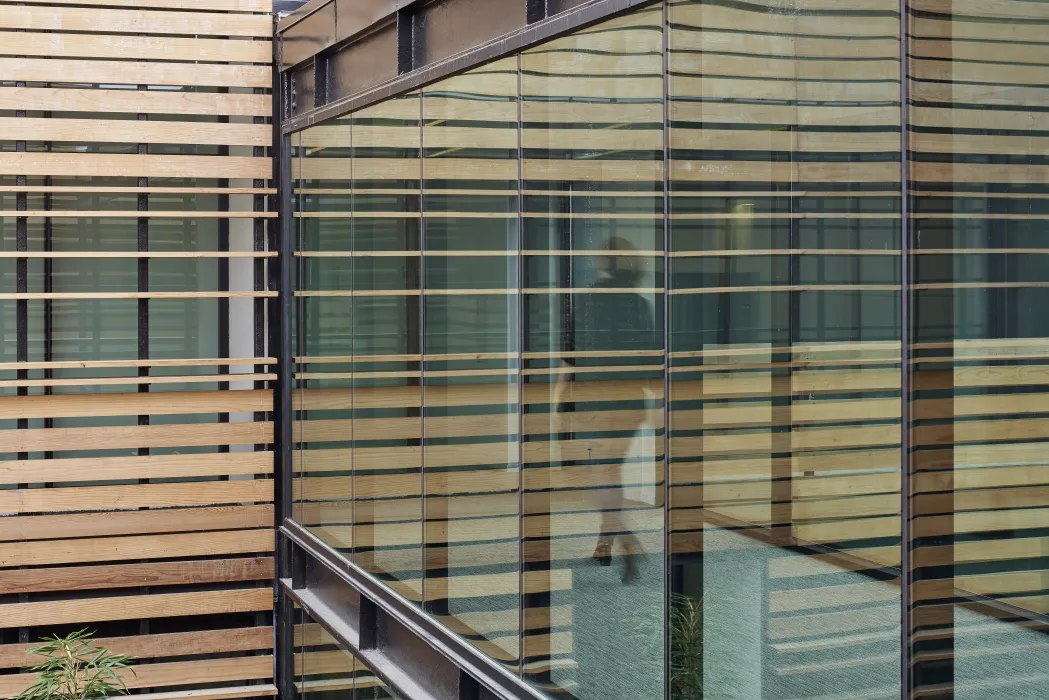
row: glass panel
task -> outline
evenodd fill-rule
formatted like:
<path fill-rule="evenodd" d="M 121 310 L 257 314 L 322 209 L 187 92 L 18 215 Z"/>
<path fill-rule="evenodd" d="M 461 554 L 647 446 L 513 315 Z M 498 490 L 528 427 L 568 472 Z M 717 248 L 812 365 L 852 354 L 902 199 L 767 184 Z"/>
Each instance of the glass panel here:
<path fill-rule="evenodd" d="M 295 516 L 333 547 L 353 556 L 352 387 L 350 375 L 352 348 L 349 292 L 352 288 L 352 274 L 341 255 L 351 250 L 350 185 L 350 126 L 347 120 L 312 127 L 296 135 L 295 149 L 298 155 L 293 167 L 297 213 L 292 225 L 296 227 L 296 343 L 295 347 L 298 419 L 295 424 L 297 461 L 300 469 Z"/>
<path fill-rule="evenodd" d="M 428 610 L 498 660 L 517 671 L 519 658 L 519 517 L 520 457 L 518 395 L 519 336 L 518 305 L 518 62 L 516 56 L 430 86 L 423 92 L 424 254 L 425 305 L 424 426 L 423 458 L 426 525 L 426 569 L 425 596 Z"/>
<path fill-rule="evenodd" d="M 662 9 L 657 7 L 634 12 L 530 50 L 521 56 L 523 177 L 524 408 L 525 670 L 527 679 L 547 689 L 586 699 L 661 697 L 663 690 L 663 479 L 664 293 Z M 623 657 L 624 640 L 629 640 L 629 661 Z"/>
<path fill-rule="evenodd" d="M 1046 532 L 1049 423 L 1045 416 L 1049 386 L 1049 324 L 1042 305 L 1049 302 L 1049 243 L 1045 238 L 1047 179 L 1045 151 L 1049 122 L 1044 67 L 1049 4 L 1019 2 L 970 4 L 954 0 L 913 0 L 910 22 L 911 164 L 912 212 L 910 239 L 913 252 L 912 509 L 914 555 L 913 622 L 916 686 L 925 697 L 1016 700 L 1042 696 L 1049 677 L 1045 616 L 1049 611 Z"/>
<path fill-rule="evenodd" d="M 351 345 L 354 434 L 355 551 L 358 563 L 413 601 L 422 601 L 422 392 L 419 371 L 421 357 L 420 216 L 420 97 L 411 93 L 354 113 L 351 120 L 353 135 L 352 164 L 353 173 L 351 256 L 352 266 L 351 303 Z"/>
<path fill-rule="evenodd" d="M 899 273 L 899 25 L 896 0 L 876 0 L 846 13 L 795 0 L 761 0 L 741 6 L 694 1 L 669 4 L 671 371 L 670 393 L 671 525 L 671 697 L 681 700 L 700 698 L 892 698 L 899 694 L 899 551 L 900 418 Z"/>

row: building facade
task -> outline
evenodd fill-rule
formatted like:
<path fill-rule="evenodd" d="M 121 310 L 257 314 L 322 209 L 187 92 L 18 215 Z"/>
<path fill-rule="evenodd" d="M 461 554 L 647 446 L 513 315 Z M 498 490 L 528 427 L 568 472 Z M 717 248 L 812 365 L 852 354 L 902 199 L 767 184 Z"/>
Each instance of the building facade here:
<path fill-rule="evenodd" d="M 1038 309 L 1047 284 L 1037 237 L 1046 171 L 1036 144 L 1043 131 L 1037 33 L 1049 15 L 1014 1 L 991 6 L 929 0 L 589 3 L 460 2 L 410 8 L 366 23 L 333 2 L 282 26 L 287 109 L 284 118 L 295 274 L 290 517 L 302 538 L 314 537 L 541 692 L 564 698 L 1032 698 L 1045 679 L 1042 464 L 1045 336 Z"/>
<path fill-rule="evenodd" d="M 9 698 L 27 684 L 16 669 L 37 637 L 91 626 L 114 649 L 143 659 L 132 690 L 159 700 L 211 698 L 470 700 L 873 700 L 1043 698 L 1049 677 L 1049 347 L 1047 243 L 1039 237 L 1049 191 L 1046 8 L 1028 0 L 320 0 L 272 3 L 268 0 L 0 1 L 0 197 L 3 201 L 0 404 L 0 693 Z"/>

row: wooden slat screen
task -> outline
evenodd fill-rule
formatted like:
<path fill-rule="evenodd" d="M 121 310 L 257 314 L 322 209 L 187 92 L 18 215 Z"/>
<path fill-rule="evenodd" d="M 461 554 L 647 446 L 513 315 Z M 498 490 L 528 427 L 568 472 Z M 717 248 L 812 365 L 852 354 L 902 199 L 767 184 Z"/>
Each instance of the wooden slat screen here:
<path fill-rule="evenodd" d="M 111 649 L 139 656 L 138 675 L 127 680 L 134 690 L 172 699 L 193 689 L 212 699 L 272 696 L 273 469 L 272 382 L 276 376 L 266 334 L 275 246 L 270 242 L 271 146 L 271 0 L 57 0 L 26 3 L 0 2 L 0 336 L 0 697 L 12 696 L 32 681 L 16 669 L 30 660 L 24 650 L 42 636 L 90 627 Z"/>

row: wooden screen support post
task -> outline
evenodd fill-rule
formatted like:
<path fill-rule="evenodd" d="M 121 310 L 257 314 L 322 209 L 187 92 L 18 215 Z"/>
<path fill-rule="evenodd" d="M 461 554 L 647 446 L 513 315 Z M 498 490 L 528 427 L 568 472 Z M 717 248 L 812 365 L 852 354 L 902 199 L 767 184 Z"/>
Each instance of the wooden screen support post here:
<path fill-rule="evenodd" d="M 138 322 L 138 358 L 140 360 L 150 360 L 149 333 L 149 298 L 141 298 L 137 300 Z M 146 254 L 149 250 L 149 194 L 139 193 L 137 197 L 137 210 L 141 215 L 137 220 L 137 251 Z M 142 257 L 137 260 L 137 289 L 139 293 L 149 292 L 149 257 Z M 150 633 L 150 621 L 144 618 L 139 621 L 139 634 L 145 635 Z M 141 413 L 138 417 L 138 426 L 148 426 L 150 422 L 150 415 Z M 139 143 L 137 149 L 138 155 L 148 155 L 148 143 Z M 149 178 L 140 176 L 137 181 L 137 187 L 144 188 L 149 186 Z M 139 377 L 149 377 L 150 367 L 146 365 L 138 368 Z M 138 393 L 149 393 L 150 383 L 139 383 Z M 150 455 L 150 447 L 141 447 L 137 452 L 143 457 Z M 148 113 L 138 113 L 137 120 L 143 122 L 148 120 Z M 144 595 L 149 595 L 149 587 L 140 587 L 139 592 Z M 150 484 L 149 478 L 139 478 L 139 484 Z M 148 91 L 148 85 L 139 84 L 137 90 Z"/>

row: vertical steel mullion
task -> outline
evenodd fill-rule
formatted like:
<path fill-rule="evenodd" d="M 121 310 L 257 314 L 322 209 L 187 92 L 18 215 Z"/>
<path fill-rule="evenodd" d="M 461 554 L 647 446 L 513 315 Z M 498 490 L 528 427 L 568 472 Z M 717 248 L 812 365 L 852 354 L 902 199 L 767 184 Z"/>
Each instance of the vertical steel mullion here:
<path fill-rule="evenodd" d="M 901 370 L 901 443 L 900 460 L 901 578 L 900 628 L 902 661 L 901 666 L 901 700 L 911 700 L 916 697 L 913 672 L 914 658 L 912 627 L 913 548 L 910 515 L 911 488 L 910 475 L 911 436 L 910 432 L 911 410 L 911 293 L 910 234 L 908 105 L 909 99 L 909 65 L 908 56 L 909 0 L 899 0 L 900 74 L 900 268 L 901 281 L 900 306 Z"/>
<path fill-rule="evenodd" d="M 252 221 L 252 249 L 256 256 L 252 258 L 253 276 L 253 289 L 257 294 L 266 290 L 266 259 L 257 255 L 267 251 L 266 228 L 266 219 L 255 217 Z M 260 296 L 253 299 L 253 352 L 255 358 L 266 357 L 268 352 L 266 328 L 266 316 L 267 300 Z M 252 212 L 258 214 L 266 212 L 266 196 L 257 192 L 252 195 Z M 265 157 L 267 153 L 267 146 L 254 146 L 252 152 L 253 157 Z M 265 188 L 267 183 L 265 179 L 252 179 L 252 189 L 259 190 Z M 264 422 L 266 418 L 266 411 L 256 411 L 253 418 L 257 422 Z M 254 389 L 263 391 L 266 387 L 266 381 L 255 379 Z M 266 124 L 266 116 L 254 116 L 252 124 L 261 125 Z M 256 374 L 265 373 L 265 364 L 255 364 L 252 371 Z M 276 161 L 278 157 L 274 143 L 268 150 L 272 161 Z M 255 88 L 253 92 L 258 95 L 265 94 L 265 88 Z M 263 443 L 255 446 L 256 451 L 263 451 L 266 447 Z M 276 92 L 278 83 L 274 81 L 271 89 Z M 279 123 L 279 117 L 274 114 L 272 120 Z"/>
<path fill-rule="evenodd" d="M 231 302 L 229 296 L 218 297 L 218 349 L 220 358 L 230 358 L 230 331 L 231 327 L 230 310 Z M 218 291 L 229 294 L 230 290 L 230 259 L 228 255 L 218 259 Z M 230 249 L 230 218 L 221 216 L 218 220 L 218 251 L 229 254 Z M 218 194 L 218 211 L 227 214 L 230 210 L 230 196 L 228 192 Z M 230 156 L 230 146 L 222 145 L 217 148 L 219 156 Z M 218 423 L 227 423 L 231 420 L 228 412 L 218 413 Z M 216 369 L 218 373 L 224 375 L 230 374 L 230 364 L 223 364 Z M 217 185 L 221 189 L 229 189 L 230 182 L 229 178 L 220 178 Z M 229 381 L 220 381 L 218 385 L 218 391 L 228 391 L 231 387 Z M 217 446 L 220 453 L 228 453 L 231 445 L 225 444 Z M 229 124 L 229 116 L 222 115 L 218 117 L 219 124 Z M 219 87 L 218 92 L 222 94 L 229 94 L 229 87 Z M 219 480 L 229 480 L 229 475 L 223 475 Z M 228 41 L 230 37 L 223 37 Z"/>
<path fill-rule="evenodd" d="M 141 254 L 137 261 L 137 289 L 140 295 L 149 292 L 149 258 L 145 255 L 149 249 L 149 221 L 147 213 L 149 208 L 149 194 L 141 191 L 137 196 L 137 210 L 141 215 L 137 220 L 137 252 Z M 150 357 L 149 334 L 149 299 L 141 296 L 137 299 L 138 315 L 138 360 L 147 361 Z M 150 634 L 150 619 L 139 619 L 139 635 Z M 148 426 L 150 422 L 150 415 L 141 413 L 138 417 L 138 426 Z M 148 155 L 149 149 L 147 143 L 138 143 L 136 152 L 141 156 Z M 144 363 L 138 370 L 138 376 L 141 378 L 150 376 L 150 368 Z M 148 177 L 138 177 L 137 184 L 139 188 L 146 188 L 149 184 Z M 139 383 L 138 393 L 149 393 L 151 386 L 147 383 Z M 136 454 L 147 457 L 150 453 L 149 447 L 139 447 Z M 136 118 L 140 121 L 148 121 L 148 113 L 139 113 Z M 151 590 L 146 586 L 140 586 L 139 593 L 147 596 Z M 139 478 L 138 484 L 148 484 L 150 480 L 146 478 Z M 147 85 L 138 85 L 138 90 L 143 91 L 149 90 Z"/>
<path fill-rule="evenodd" d="M 277 300 L 269 300 L 268 328 L 269 350 L 277 359 L 277 380 L 274 386 L 273 434 L 275 543 L 276 569 L 273 585 L 275 623 L 274 628 L 274 681 L 282 700 L 293 700 L 296 696 L 294 662 L 294 605 L 281 593 L 280 578 L 291 576 L 290 546 L 280 533 L 279 527 L 291 513 L 292 482 L 291 447 L 292 388 L 291 317 L 293 295 L 291 270 L 292 256 L 291 236 L 290 137 L 282 134 L 281 124 L 286 115 L 286 83 L 280 70 L 282 45 L 276 30 L 276 15 L 274 19 L 272 106 L 272 182 L 278 193 L 270 196 L 270 209 L 277 211 L 277 219 L 270 220 L 268 248 L 278 252 L 277 258 L 269 258 L 269 290 L 278 292 Z"/>
<path fill-rule="evenodd" d="M 28 362 L 28 298 L 16 300 L 16 362 Z M 16 258 L 16 293 L 28 294 L 28 257 Z M 16 252 L 28 252 L 28 217 L 16 217 Z M 16 195 L 16 211 L 26 211 L 28 207 L 28 199 L 26 191 L 18 191 Z M 19 627 L 18 631 L 19 643 L 29 643 L 29 627 Z M 28 187 L 28 179 L 26 175 L 16 175 L 15 184 L 19 187 Z M 29 426 L 28 420 L 20 417 L 15 424 L 18 430 L 26 430 Z M 16 141 L 15 152 L 25 153 L 27 149 L 27 141 Z M 17 386 L 16 397 L 28 396 L 28 388 L 25 386 Z M 28 380 L 28 370 L 18 370 L 16 374 L 18 380 Z M 18 452 L 16 456 L 17 460 L 29 460 L 29 452 Z M 25 603 L 29 601 L 28 593 L 19 593 L 18 598 L 19 603 Z M 15 111 L 16 118 L 26 118 L 26 111 Z M 28 489 L 29 483 L 21 483 L 16 486 L 19 490 Z M 20 81 L 15 83 L 17 87 L 24 88 L 26 84 Z"/>
<path fill-rule="evenodd" d="M 44 334 L 43 355 L 44 362 L 53 362 L 53 300 L 45 297 L 43 304 L 43 330 Z M 53 293 L 53 260 L 49 255 L 43 259 L 43 285 L 45 295 Z M 43 251 L 48 254 L 53 253 L 53 219 L 49 216 L 44 218 L 43 228 Z M 51 191 L 46 191 L 43 195 L 43 209 L 49 213 L 53 206 L 53 197 Z M 44 428 L 53 428 L 55 422 L 53 417 L 44 418 Z M 44 370 L 44 379 L 53 379 L 54 373 L 50 367 Z M 49 175 L 44 178 L 45 189 L 53 186 L 53 178 Z M 53 395 L 55 389 L 51 386 L 44 386 L 44 395 Z M 54 145 L 49 141 L 44 144 L 45 151 L 51 153 Z M 47 451 L 43 454 L 45 459 L 54 459 L 54 451 Z M 53 113 L 49 111 L 44 111 L 44 118 L 50 119 Z M 52 83 L 44 83 L 49 87 Z"/>
<path fill-rule="evenodd" d="M 253 289 L 257 295 L 265 290 L 266 278 L 266 259 L 258 256 L 267 250 L 266 239 L 265 218 L 252 218 L 252 250 L 255 256 L 251 258 Z M 257 296 L 252 301 L 253 358 L 257 361 L 252 366 L 252 372 L 257 375 L 265 372 L 265 366 L 256 360 L 267 355 L 266 317 L 267 299 Z M 280 556 L 275 544 L 273 553 L 275 566 L 273 579 L 270 584 L 274 594 L 271 622 L 276 626 L 279 606 L 278 590 L 274 586 L 279 582 L 276 573 L 276 561 Z M 256 191 L 251 196 L 253 213 L 260 214 L 266 211 L 266 196 Z M 264 157 L 268 154 L 266 146 L 252 146 L 252 156 L 258 158 Z M 261 423 L 266 421 L 267 411 L 255 411 L 252 416 L 254 422 Z M 265 188 L 266 179 L 252 179 L 252 189 L 257 190 Z M 253 389 L 257 391 L 265 390 L 267 382 L 257 379 L 253 383 Z M 252 123 L 256 125 L 265 125 L 266 116 L 257 115 L 252 118 Z M 257 613 L 256 622 L 257 626 L 263 626 L 266 613 Z M 254 444 L 254 452 L 263 452 L 266 448 L 266 443 Z M 266 93 L 266 88 L 253 88 L 253 94 L 262 96 Z M 254 479 L 271 479 L 271 475 L 255 474 Z M 269 153 L 271 160 L 277 156 L 271 146 Z M 257 583 L 260 588 L 266 584 L 263 580 Z M 273 82 L 270 90 L 275 90 L 277 82 Z M 274 660 L 278 656 L 274 647 Z"/>
<path fill-rule="evenodd" d="M 356 290 L 356 250 L 355 206 L 356 200 L 354 173 L 354 126 L 352 118 L 349 123 L 350 149 L 349 171 L 350 199 L 350 250 L 351 254 L 350 271 L 350 291 Z M 356 397 L 355 393 L 356 379 L 352 377 L 350 387 L 350 435 L 351 445 L 350 458 L 351 480 L 351 502 L 350 509 L 351 523 L 357 525 L 356 470 Z M 350 296 L 350 351 L 351 361 L 356 355 L 356 322 L 355 315 L 356 307 L 355 298 Z M 356 561 L 357 545 L 357 527 L 352 527 L 351 532 L 351 560 Z M 351 362 L 351 369 L 355 368 L 355 364 Z"/>
<path fill-rule="evenodd" d="M 516 56 L 517 116 L 516 130 L 517 140 L 517 212 L 516 251 L 518 327 L 517 350 L 517 374 L 515 384 L 517 410 L 518 518 L 518 675 L 524 678 L 526 607 L 525 587 L 524 470 L 524 376 L 523 372 L 525 340 L 527 332 L 526 318 L 527 314 L 524 281 L 525 268 L 523 259 L 524 241 L 524 204 L 523 159 L 522 58 L 520 53 Z"/>
<path fill-rule="evenodd" d="M 420 292 L 419 299 L 418 343 L 420 380 L 420 486 L 421 500 L 420 507 L 421 529 L 421 593 L 422 607 L 425 611 L 429 607 L 426 593 L 428 573 L 426 558 L 427 551 L 426 534 L 427 501 L 426 492 L 426 428 L 425 391 L 426 375 L 425 344 L 426 322 L 426 301 L 424 189 L 425 174 L 424 169 L 425 154 L 424 145 L 424 101 L 423 90 L 418 92 L 419 110 L 419 145 L 418 149 L 419 161 L 419 234 L 418 238 L 419 252 L 418 284 Z M 444 576 L 448 577 L 450 573 L 445 567 Z"/>
<path fill-rule="evenodd" d="M 663 453 L 664 470 L 663 477 L 663 535 L 664 550 L 663 605 L 664 693 L 665 700 L 671 700 L 671 680 L 670 665 L 672 653 L 670 630 L 672 567 L 673 558 L 671 528 L 671 445 L 670 440 L 671 418 L 670 404 L 671 398 L 670 368 L 671 360 L 671 313 L 670 302 L 671 272 L 670 187 L 670 167 L 671 145 L 669 68 L 669 4 L 664 0 L 661 7 L 663 104 L 663 285 L 663 416 L 664 420 Z"/>
<path fill-rule="evenodd" d="M 287 215 L 283 216 L 279 256 L 280 263 L 279 290 L 281 313 L 280 323 L 279 382 L 282 392 L 279 408 L 280 418 L 277 438 L 280 447 L 279 454 L 283 490 L 280 516 L 281 520 L 292 517 L 292 466 L 294 407 L 294 360 L 291 321 L 293 298 L 293 225 L 297 220 L 291 215 L 290 136 L 284 136 L 282 148 L 285 158 L 281 164 L 281 208 Z"/>

